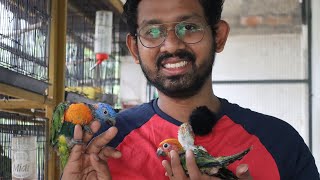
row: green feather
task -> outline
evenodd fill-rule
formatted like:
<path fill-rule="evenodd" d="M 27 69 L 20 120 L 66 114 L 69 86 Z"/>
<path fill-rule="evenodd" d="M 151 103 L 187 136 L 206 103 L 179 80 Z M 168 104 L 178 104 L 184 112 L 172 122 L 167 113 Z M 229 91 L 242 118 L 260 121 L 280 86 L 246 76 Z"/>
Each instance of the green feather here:
<path fill-rule="evenodd" d="M 70 104 L 66 102 L 63 102 L 59 104 L 55 107 L 53 114 L 52 121 L 52 125 L 50 131 L 50 141 L 52 146 L 55 146 L 58 140 L 59 135 L 63 124 L 64 122 L 64 115 L 65 111 L 68 107 Z"/>

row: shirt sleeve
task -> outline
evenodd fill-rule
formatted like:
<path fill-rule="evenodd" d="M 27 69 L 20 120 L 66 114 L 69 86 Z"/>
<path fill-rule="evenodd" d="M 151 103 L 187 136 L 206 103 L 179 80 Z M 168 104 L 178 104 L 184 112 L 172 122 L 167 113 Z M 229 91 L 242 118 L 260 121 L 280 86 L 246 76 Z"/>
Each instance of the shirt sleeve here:
<path fill-rule="evenodd" d="M 300 146 L 300 151 L 297 158 L 296 159 L 296 170 L 292 169 L 292 171 L 296 171 L 295 176 L 290 179 L 297 180 L 320 180 L 319 172 L 318 171 L 314 158 L 307 145 L 303 142 Z"/>

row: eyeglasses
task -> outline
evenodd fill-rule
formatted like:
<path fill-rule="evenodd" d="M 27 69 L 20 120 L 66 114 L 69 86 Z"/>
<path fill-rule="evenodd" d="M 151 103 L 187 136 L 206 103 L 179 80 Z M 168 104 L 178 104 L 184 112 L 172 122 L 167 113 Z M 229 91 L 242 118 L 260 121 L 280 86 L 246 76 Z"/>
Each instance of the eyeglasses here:
<path fill-rule="evenodd" d="M 159 46 L 165 41 L 167 36 L 168 36 L 168 31 L 174 30 L 177 37 L 182 41 L 189 44 L 194 44 L 199 42 L 203 39 L 205 31 L 205 28 L 209 25 L 203 25 L 202 23 L 196 22 L 191 22 L 183 21 L 181 22 L 166 23 L 160 24 L 151 24 L 144 26 L 140 29 L 136 35 L 139 39 L 141 43 L 144 47 L 150 48 L 154 48 Z M 165 26 L 168 24 L 176 24 L 173 30 L 173 28 L 169 29 Z"/>

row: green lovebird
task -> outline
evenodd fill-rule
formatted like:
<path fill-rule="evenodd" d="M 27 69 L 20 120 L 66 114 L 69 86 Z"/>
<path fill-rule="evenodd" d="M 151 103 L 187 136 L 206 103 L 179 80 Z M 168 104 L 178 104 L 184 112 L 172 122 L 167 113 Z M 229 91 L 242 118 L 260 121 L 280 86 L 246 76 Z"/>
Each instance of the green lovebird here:
<path fill-rule="evenodd" d="M 251 147 L 239 153 L 233 155 L 216 157 L 212 156 L 206 151 L 204 147 L 200 146 L 194 144 L 194 136 L 191 125 L 188 123 L 183 123 L 179 128 L 178 135 L 178 139 L 172 138 L 166 139 L 159 144 L 157 151 L 157 156 L 165 156 L 170 157 L 170 150 L 175 150 L 179 155 L 181 164 L 187 175 L 188 175 L 188 171 L 186 165 L 186 158 L 185 154 L 186 150 L 192 150 L 195 156 L 196 163 L 198 167 L 201 172 L 210 176 L 213 176 L 228 180 L 235 180 L 239 179 L 233 174 L 233 172 L 227 169 L 227 166 L 232 163 L 243 158 L 251 149 Z"/>
<path fill-rule="evenodd" d="M 91 104 L 83 103 L 78 103 L 62 102 L 55 107 L 53 114 L 51 127 L 50 132 L 50 139 L 51 145 L 55 150 L 58 154 L 60 162 L 62 169 L 64 168 L 68 160 L 71 148 L 76 144 L 82 144 L 82 141 L 77 141 L 73 139 L 74 129 L 75 125 L 80 124 L 86 132 L 92 133 L 90 128 L 90 124 L 94 121 L 98 120 L 101 124 L 106 123 L 111 126 L 114 126 L 116 121 L 115 120 L 116 113 L 114 109 L 108 104 L 104 103 Z"/>

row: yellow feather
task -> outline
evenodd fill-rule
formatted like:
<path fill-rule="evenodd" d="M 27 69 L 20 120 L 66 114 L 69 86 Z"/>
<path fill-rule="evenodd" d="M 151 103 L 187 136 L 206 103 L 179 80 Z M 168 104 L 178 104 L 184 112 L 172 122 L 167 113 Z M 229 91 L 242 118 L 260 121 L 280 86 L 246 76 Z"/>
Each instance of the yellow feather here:
<path fill-rule="evenodd" d="M 60 135 L 58 139 L 58 151 L 60 160 L 60 164 L 62 168 L 62 170 L 65 166 L 67 162 L 69 157 L 69 153 L 70 153 L 69 151 L 66 137 L 64 135 Z"/>

